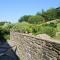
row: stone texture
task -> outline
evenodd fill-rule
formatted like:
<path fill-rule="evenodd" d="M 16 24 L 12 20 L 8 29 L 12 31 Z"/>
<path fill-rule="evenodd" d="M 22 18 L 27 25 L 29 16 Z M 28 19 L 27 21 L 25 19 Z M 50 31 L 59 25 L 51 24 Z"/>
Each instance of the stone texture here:
<path fill-rule="evenodd" d="M 21 60 L 60 60 L 60 43 L 55 41 L 47 40 L 41 39 L 34 36 L 33 36 L 26 34 L 16 32 L 12 32 L 10 33 L 11 35 L 11 40 L 14 46 L 15 44 L 17 46 L 17 50 L 16 53 L 20 59 Z"/>

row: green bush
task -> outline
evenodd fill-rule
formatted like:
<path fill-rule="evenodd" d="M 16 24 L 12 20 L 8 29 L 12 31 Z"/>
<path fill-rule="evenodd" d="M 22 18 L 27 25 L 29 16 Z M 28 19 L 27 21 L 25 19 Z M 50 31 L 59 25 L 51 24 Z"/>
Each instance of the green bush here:
<path fill-rule="evenodd" d="M 57 26 L 57 32 L 60 32 L 60 23 L 58 23 Z"/>
<path fill-rule="evenodd" d="M 45 34 L 43 33 L 47 34 L 52 37 L 55 36 L 56 32 L 56 27 L 51 25 L 55 25 L 53 24 L 30 24 L 26 22 L 21 22 L 23 23 L 17 23 L 12 29 L 12 31 L 17 31 L 23 33 L 27 33 L 25 32 L 30 33 L 31 33 L 35 35 L 40 34 Z"/>
<path fill-rule="evenodd" d="M 41 16 L 31 16 L 28 20 L 29 23 L 34 24 L 40 24 L 44 22 L 44 18 Z"/>
<path fill-rule="evenodd" d="M 10 23 L 6 23 L 2 25 L 0 25 L 0 40 L 5 41 L 10 38 L 10 29 L 11 29 L 13 25 Z"/>
<path fill-rule="evenodd" d="M 45 27 L 44 32 L 47 34 L 52 37 L 55 36 L 56 33 L 55 28 L 51 27 Z"/>
<path fill-rule="evenodd" d="M 7 35 L 8 34 L 4 35 L 4 37 L 6 40 L 10 40 L 10 35 L 9 34 Z"/>
<path fill-rule="evenodd" d="M 14 27 L 10 30 L 15 31 L 21 32 L 24 33 L 28 32 L 26 33 L 32 32 L 31 24 L 30 24 L 26 22 L 21 22 L 23 23 L 16 23 Z"/>
<path fill-rule="evenodd" d="M 35 28 L 31 29 L 34 31 L 31 33 L 37 34 L 45 34 L 43 33 L 47 34 L 52 37 L 56 35 L 56 28 L 52 26 L 48 25 L 43 25 L 45 24 L 41 25 L 36 25 Z M 35 32 L 36 33 L 34 33 L 34 32 Z"/>

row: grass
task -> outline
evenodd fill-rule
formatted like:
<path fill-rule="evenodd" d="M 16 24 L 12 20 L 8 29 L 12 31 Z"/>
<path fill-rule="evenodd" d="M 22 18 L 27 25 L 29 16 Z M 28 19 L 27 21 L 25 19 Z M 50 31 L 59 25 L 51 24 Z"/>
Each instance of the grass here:
<path fill-rule="evenodd" d="M 59 34 L 57 34 L 57 36 L 54 37 L 54 39 L 60 40 L 60 23 L 58 23 L 57 26 L 57 33 L 59 32 Z"/>
<path fill-rule="evenodd" d="M 60 23 L 58 23 L 57 26 L 57 32 L 60 32 Z"/>

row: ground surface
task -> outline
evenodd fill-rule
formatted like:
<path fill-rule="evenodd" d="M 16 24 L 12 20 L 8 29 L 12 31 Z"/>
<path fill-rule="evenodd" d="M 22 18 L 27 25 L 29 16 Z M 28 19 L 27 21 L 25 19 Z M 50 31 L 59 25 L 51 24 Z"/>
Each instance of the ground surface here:
<path fill-rule="evenodd" d="M 0 60 L 18 60 L 18 59 L 15 53 L 11 48 L 9 44 L 4 42 L 5 43 L 1 43 L 0 41 Z"/>

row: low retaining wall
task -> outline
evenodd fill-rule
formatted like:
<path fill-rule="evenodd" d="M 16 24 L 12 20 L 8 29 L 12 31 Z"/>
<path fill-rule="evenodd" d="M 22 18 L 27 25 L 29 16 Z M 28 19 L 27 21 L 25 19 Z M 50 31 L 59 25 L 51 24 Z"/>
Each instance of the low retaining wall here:
<path fill-rule="evenodd" d="M 17 46 L 17 50 L 16 53 L 20 59 L 21 60 L 60 60 L 60 43 L 59 43 L 55 41 L 45 40 L 38 38 L 34 36 L 31 36 L 27 34 L 24 34 L 16 32 L 12 32 L 10 33 L 11 37 L 11 40 L 14 46 L 15 44 Z M 11 45 L 12 45 L 12 44 L 11 43 Z"/>

